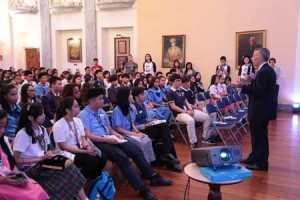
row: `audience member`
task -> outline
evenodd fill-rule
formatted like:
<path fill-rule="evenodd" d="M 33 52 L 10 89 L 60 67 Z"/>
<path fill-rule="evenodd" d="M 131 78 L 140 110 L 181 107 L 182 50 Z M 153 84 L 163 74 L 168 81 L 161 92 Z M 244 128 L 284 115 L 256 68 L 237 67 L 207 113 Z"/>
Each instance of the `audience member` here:
<path fill-rule="evenodd" d="M 145 74 L 145 75 L 150 74 L 155 75 L 156 71 L 156 66 L 155 62 L 152 61 L 152 58 L 150 54 L 146 54 L 145 57 L 145 62 L 143 64 L 143 70 Z"/>

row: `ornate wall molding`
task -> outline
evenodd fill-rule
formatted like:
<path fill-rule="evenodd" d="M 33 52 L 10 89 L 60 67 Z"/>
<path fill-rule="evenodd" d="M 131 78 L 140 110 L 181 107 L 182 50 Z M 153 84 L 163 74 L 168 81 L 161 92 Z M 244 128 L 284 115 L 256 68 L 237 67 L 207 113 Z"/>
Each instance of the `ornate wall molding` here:
<path fill-rule="evenodd" d="M 98 1 L 97 5 L 100 10 L 107 10 L 118 9 L 131 8 L 134 4 L 136 0 L 98 0 Z"/>
<path fill-rule="evenodd" d="M 50 0 L 50 13 L 53 14 L 59 13 L 72 12 L 79 12 L 81 11 L 83 7 L 82 4 L 82 0 Z"/>
<path fill-rule="evenodd" d="M 38 0 L 10 0 L 8 1 L 9 5 L 9 9 L 11 14 L 36 14 L 38 12 L 37 1 Z"/>

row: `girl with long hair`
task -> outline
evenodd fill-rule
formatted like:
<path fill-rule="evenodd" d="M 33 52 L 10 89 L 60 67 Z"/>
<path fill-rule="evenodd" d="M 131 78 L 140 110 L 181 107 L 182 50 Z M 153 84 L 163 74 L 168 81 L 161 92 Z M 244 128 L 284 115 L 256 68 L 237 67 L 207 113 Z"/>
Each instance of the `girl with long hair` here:
<path fill-rule="evenodd" d="M 54 151 L 50 150 L 50 141 L 46 129 L 41 124 L 45 122 L 45 117 L 42 104 L 38 103 L 32 103 L 34 104 L 27 103 L 23 108 L 21 112 L 19 124 L 17 130 L 17 134 L 13 144 L 13 154 L 17 164 L 18 164 L 20 170 L 24 171 L 30 177 L 40 184 L 52 199 L 73 199 L 77 197 L 81 200 L 86 200 L 87 198 L 84 192 L 83 187 L 86 180 L 76 167 L 70 160 L 66 160 L 63 170 L 44 168 L 42 164 L 58 154 L 58 150 Z"/>
<path fill-rule="evenodd" d="M 30 84 L 24 84 L 21 89 L 21 98 L 19 104 L 22 108 L 26 103 L 32 103 L 36 102 L 35 94 L 35 90 L 33 86 Z"/>

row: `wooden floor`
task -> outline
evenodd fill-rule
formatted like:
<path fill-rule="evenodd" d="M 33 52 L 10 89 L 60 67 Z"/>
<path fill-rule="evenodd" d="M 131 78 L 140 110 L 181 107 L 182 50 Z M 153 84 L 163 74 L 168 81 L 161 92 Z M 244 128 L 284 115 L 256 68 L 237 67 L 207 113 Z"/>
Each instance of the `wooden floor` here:
<path fill-rule="evenodd" d="M 222 186 L 221 190 L 223 199 L 228 200 L 244 200 L 248 199 L 263 200 L 277 200 L 281 199 L 300 200 L 300 115 L 294 115 L 290 113 L 279 113 L 277 120 L 270 122 L 269 127 L 270 156 L 269 161 L 269 172 L 253 172 L 253 178 L 246 180 L 239 184 L 227 186 Z M 167 187 L 151 187 L 151 190 L 162 200 L 180 200 L 184 198 L 184 193 L 187 180 L 187 176 L 183 173 L 179 174 L 174 172 L 169 171 L 163 167 L 158 167 L 154 169 L 165 177 L 174 181 L 173 186 Z M 133 189 L 123 177 L 121 181 L 113 175 L 116 182 L 117 193 L 115 199 L 124 200 L 129 200 L 140 199 L 138 192 Z M 208 189 L 208 185 L 192 181 L 191 180 L 190 197 L 191 200 L 207 199 Z M 182 165 L 190 162 L 190 148 L 181 141 L 179 135 L 177 135 L 178 141 L 175 142 L 177 153 Z M 242 147 L 244 157 L 246 157 L 250 151 L 250 136 L 249 134 L 239 143 Z M 149 182 L 145 180 L 145 183 L 149 186 Z"/>

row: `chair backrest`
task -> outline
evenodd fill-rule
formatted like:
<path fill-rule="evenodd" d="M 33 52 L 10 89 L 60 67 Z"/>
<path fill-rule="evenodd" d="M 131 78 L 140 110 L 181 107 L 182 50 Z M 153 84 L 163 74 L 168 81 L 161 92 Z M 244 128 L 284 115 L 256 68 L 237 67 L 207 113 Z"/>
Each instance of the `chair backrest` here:
<path fill-rule="evenodd" d="M 224 106 L 229 106 L 230 104 L 230 103 L 227 97 L 223 97 L 222 100 L 222 104 L 223 102 Z"/>
<path fill-rule="evenodd" d="M 235 103 L 236 101 L 233 96 L 234 95 L 228 95 L 228 99 L 231 104 Z"/>
<path fill-rule="evenodd" d="M 241 93 L 240 94 L 241 99 L 246 100 L 247 98 L 247 96 L 245 94 Z"/>
<path fill-rule="evenodd" d="M 202 95 L 204 94 L 198 93 L 196 95 L 197 100 L 201 102 L 202 101 L 206 101 L 205 97 Z"/>
<path fill-rule="evenodd" d="M 206 100 L 207 100 L 211 99 L 211 95 L 210 95 L 209 91 L 205 91 L 207 92 L 204 92 L 204 96 Z"/>
<path fill-rule="evenodd" d="M 205 105 L 207 106 L 206 107 L 208 114 L 217 113 L 218 112 L 216 108 L 213 104 L 209 103 Z"/>
<path fill-rule="evenodd" d="M 233 95 L 236 101 L 241 101 L 242 100 L 239 94 L 236 93 L 234 94 Z"/>
<path fill-rule="evenodd" d="M 216 102 L 217 106 L 219 109 L 220 110 L 225 108 L 225 106 L 221 100 L 217 100 Z"/>

